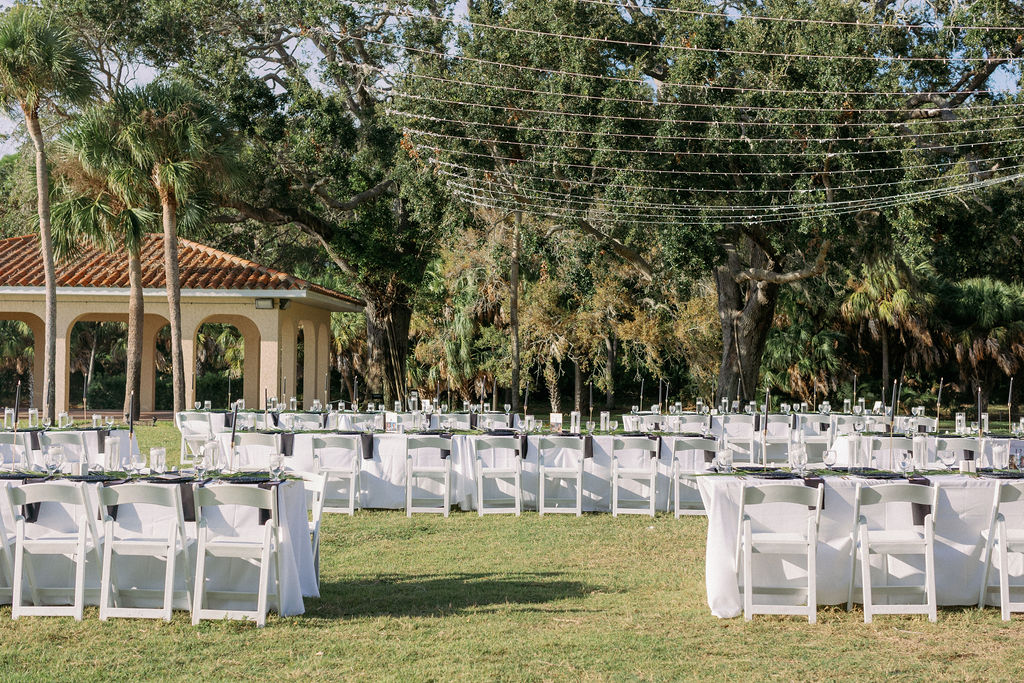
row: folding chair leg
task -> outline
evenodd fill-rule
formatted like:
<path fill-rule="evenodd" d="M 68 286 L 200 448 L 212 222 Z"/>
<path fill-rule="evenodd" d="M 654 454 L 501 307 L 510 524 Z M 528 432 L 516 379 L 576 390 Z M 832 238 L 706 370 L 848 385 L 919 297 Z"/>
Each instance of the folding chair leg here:
<path fill-rule="evenodd" d="M 450 508 L 450 482 L 451 478 L 450 465 L 450 461 L 446 459 L 445 462 L 446 462 L 444 476 L 444 487 L 443 502 L 444 506 L 443 515 L 445 518 L 449 518 Z"/>
<path fill-rule="evenodd" d="M 808 621 L 812 624 L 816 623 L 817 604 L 816 595 L 816 538 L 813 534 L 809 540 L 807 561 L 808 581 L 808 596 L 807 600 L 808 608 Z"/>
<path fill-rule="evenodd" d="M 745 521 L 743 530 L 744 536 L 743 563 L 743 583 L 744 619 L 749 622 L 752 618 L 753 602 L 752 560 L 752 533 L 749 521 Z"/>
<path fill-rule="evenodd" d="M 582 500 L 583 478 L 583 467 L 581 462 L 579 466 L 576 482 L 576 516 L 579 517 L 582 513 Z"/>
<path fill-rule="evenodd" d="M 649 493 L 650 497 L 650 515 L 652 518 L 656 516 L 656 473 L 652 472 L 650 479 Z"/>
<path fill-rule="evenodd" d="M 86 558 L 86 529 L 82 528 L 79 534 L 78 550 L 76 560 L 74 600 L 74 606 L 75 610 L 74 617 L 76 621 L 82 621 L 84 606 L 84 587 Z"/>
<path fill-rule="evenodd" d="M 176 563 L 176 538 L 169 545 L 166 559 L 163 614 L 164 621 L 170 622 L 172 618 L 174 586 L 174 582 Z"/>
<path fill-rule="evenodd" d="M 1005 525 L 1001 524 L 998 533 L 998 540 L 1000 563 L 999 571 L 1000 607 L 1002 620 L 1007 621 L 1011 620 L 1008 563 L 1008 550 L 1006 545 L 1005 530 Z"/>
<path fill-rule="evenodd" d="M 872 623 L 872 599 L 870 561 L 870 551 L 868 543 L 868 532 L 866 526 L 861 526 L 861 541 L 860 545 L 861 557 L 862 589 L 863 599 L 864 619 L 865 623 Z M 887 566 L 883 569 L 887 572 Z"/>
<path fill-rule="evenodd" d="M 857 529 L 851 535 L 851 551 L 850 555 L 848 592 L 847 611 L 852 611 L 853 607 L 853 601 L 855 584 L 855 580 L 857 569 L 857 560 L 858 546 Z"/>
<path fill-rule="evenodd" d="M 256 622 L 258 627 L 263 627 L 266 621 L 268 592 L 269 586 L 270 554 L 269 542 L 266 542 L 261 553 L 261 561 L 259 575 Z"/>
<path fill-rule="evenodd" d="M 613 518 L 618 517 L 618 506 L 619 494 L 618 496 L 619 487 L 617 470 L 617 466 L 614 460 L 612 466 L 613 467 L 612 474 L 612 512 Z"/>
<path fill-rule="evenodd" d="M 934 542 L 934 529 L 931 525 L 926 528 L 926 534 L 927 544 L 925 561 L 926 567 L 926 592 L 928 604 L 928 619 L 933 623 L 937 621 L 937 607 L 935 573 Z"/>
<path fill-rule="evenodd" d="M 206 558 L 205 543 L 201 535 L 197 555 L 196 578 L 195 580 L 192 619 L 193 626 L 199 624 L 204 603 L 205 587 L 205 570 Z"/>
<path fill-rule="evenodd" d="M 483 484 L 482 467 L 479 455 L 475 463 L 476 475 L 476 485 L 478 517 L 483 517 L 484 515 Z"/>
<path fill-rule="evenodd" d="M 411 460 L 407 460 L 406 469 L 406 509 L 407 517 L 412 517 L 412 495 L 413 481 L 411 464 Z"/>
<path fill-rule="evenodd" d="M 995 535 L 991 533 L 986 541 L 986 544 L 983 550 L 983 554 L 982 559 L 984 567 L 981 587 L 979 592 L 978 609 L 984 609 L 986 601 L 991 571 L 994 548 L 993 544 Z"/>
<path fill-rule="evenodd" d="M 542 464 L 539 468 L 538 506 L 538 515 L 542 517 L 545 511 L 545 496 L 546 480 L 544 468 Z"/>
<path fill-rule="evenodd" d="M 522 494 L 521 475 L 521 471 L 517 468 L 514 478 L 515 494 L 515 516 L 517 517 L 521 516 L 522 508 Z"/>
<path fill-rule="evenodd" d="M 110 607 L 111 580 L 111 576 L 110 572 L 112 560 L 113 544 L 110 542 L 112 525 L 108 522 L 105 526 L 105 543 L 101 573 L 101 589 L 100 594 L 99 617 L 101 621 L 108 621 L 108 611 Z"/>
<path fill-rule="evenodd" d="M 12 619 L 16 620 L 20 616 L 19 612 L 22 605 L 22 592 L 24 561 L 24 531 L 20 523 L 17 534 L 12 582 Z"/>

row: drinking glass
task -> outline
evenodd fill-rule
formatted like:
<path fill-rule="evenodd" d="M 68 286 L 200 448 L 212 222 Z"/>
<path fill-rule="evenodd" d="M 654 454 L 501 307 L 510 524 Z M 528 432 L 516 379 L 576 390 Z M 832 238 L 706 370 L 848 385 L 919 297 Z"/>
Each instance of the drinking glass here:
<path fill-rule="evenodd" d="M 592 434 L 596 426 L 594 421 L 587 421 L 586 423 L 586 427 L 588 434 Z"/>
<path fill-rule="evenodd" d="M 193 466 L 196 472 L 199 481 L 203 481 L 209 468 L 208 458 L 205 447 L 199 450 L 201 451 L 195 454 L 193 460 Z"/>
<path fill-rule="evenodd" d="M 45 464 L 48 473 L 51 477 L 63 470 L 65 459 L 64 449 L 62 445 L 54 445 L 49 448 Z"/>
<path fill-rule="evenodd" d="M 141 451 L 136 451 L 132 449 L 129 455 L 129 466 L 131 473 L 135 476 L 140 475 L 145 466 L 145 461 Z"/>
<path fill-rule="evenodd" d="M 449 409 L 449 407 L 447 403 L 442 403 L 440 407 L 440 412 L 443 413 L 447 413 Z"/>
<path fill-rule="evenodd" d="M 952 471 L 956 461 L 957 455 L 955 451 L 947 450 L 938 452 L 939 459 L 948 470 Z"/>
<path fill-rule="evenodd" d="M 717 450 L 716 457 L 719 472 L 726 473 L 732 472 L 733 462 L 733 455 L 731 449 L 727 448 L 722 448 Z"/>
<path fill-rule="evenodd" d="M 614 420 L 609 422 L 609 431 L 614 432 L 618 430 L 619 422 Z"/>
<path fill-rule="evenodd" d="M 834 467 L 838 459 L 838 455 L 837 451 L 833 448 L 829 448 L 823 455 L 823 462 L 830 471 Z"/>
<path fill-rule="evenodd" d="M 502 406 L 504 407 L 504 412 L 506 413 L 506 417 L 510 412 L 511 408 L 511 404 L 507 403 L 506 403 Z"/>
<path fill-rule="evenodd" d="M 905 477 L 911 466 L 911 457 L 908 451 L 902 449 L 896 453 L 896 462 L 895 462 L 897 470 Z"/>
<path fill-rule="evenodd" d="M 50 417 L 45 417 L 42 422 L 43 422 L 43 426 L 44 430 L 48 430 L 50 427 L 52 423 L 52 421 Z"/>
<path fill-rule="evenodd" d="M 634 404 L 631 408 L 631 414 L 635 415 L 638 414 L 639 410 L 639 406 Z"/>
<path fill-rule="evenodd" d="M 194 407 L 196 411 L 199 411 L 202 407 L 202 403 L 199 401 L 195 401 L 194 403 Z"/>
<path fill-rule="evenodd" d="M 150 449 L 150 468 L 152 472 L 158 474 L 166 472 L 166 449 L 162 447 L 155 447 Z"/>
<path fill-rule="evenodd" d="M 274 482 L 278 482 L 281 481 L 281 476 L 284 470 L 284 455 L 281 453 L 272 453 L 269 460 L 270 470 Z"/>
<path fill-rule="evenodd" d="M 211 410 L 212 408 L 212 401 L 206 399 L 203 403 L 203 409 L 207 411 Z"/>
<path fill-rule="evenodd" d="M 107 429 L 108 431 L 112 430 L 115 422 L 114 418 L 111 416 L 107 416 L 106 421 L 105 419 Z"/>

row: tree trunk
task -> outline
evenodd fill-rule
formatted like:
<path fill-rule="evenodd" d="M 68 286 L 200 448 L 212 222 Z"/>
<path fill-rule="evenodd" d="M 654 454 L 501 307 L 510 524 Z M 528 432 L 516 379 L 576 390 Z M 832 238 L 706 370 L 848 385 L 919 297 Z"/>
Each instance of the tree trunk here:
<path fill-rule="evenodd" d="M 412 308 L 402 296 L 400 300 L 378 296 L 374 293 L 364 293 L 366 304 L 364 312 L 367 328 L 367 338 L 370 355 L 369 375 L 367 379 L 374 391 L 382 393 L 389 406 L 396 399 L 406 403 L 405 373 Z"/>
<path fill-rule="evenodd" d="M 40 236 L 40 249 L 43 262 L 45 291 L 45 331 L 43 393 L 43 418 L 54 418 L 56 414 L 55 382 L 56 376 L 56 314 L 57 310 L 55 265 L 51 229 L 50 188 L 44 140 L 36 111 L 23 108 L 28 131 L 35 150 L 37 202 Z"/>
<path fill-rule="evenodd" d="M 176 212 L 177 204 L 175 196 L 171 192 L 159 188 L 161 196 L 164 251 L 164 264 L 169 311 L 171 342 L 173 402 L 173 410 L 178 412 L 185 410 L 185 387 L 181 316 L 177 226 Z"/>
<path fill-rule="evenodd" d="M 748 281 L 742 286 L 737 282 L 729 265 L 721 265 L 715 271 L 718 311 L 722 327 L 723 350 L 716 392 L 716 404 L 723 398 L 745 402 L 756 398 L 761 361 L 767 337 L 771 328 L 778 299 L 779 285 L 763 281 Z M 770 264 L 767 255 L 756 245 L 750 243 L 751 267 L 764 268 Z"/>
<path fill-rule="evenodd" d="M 558 384 L 558 374 L 552 359 L 548 358 L 544 367 L 544 377 L 548 389 L 551 412 L 560 412 L 560 394 Z"/>
<path fill-rule="evenodd" d="M 129 251 L 128 258 L 130 292 L 126 357 L 126 380 L 123 413 L 128 416 L 131 409 L 134 414 L 129 416 L 132 420 L 138 420 L 140 415 L 141 391 L 140 385 L 143 342 L 144 300 L 143 301 L 142 270 L 140 254 L 135 251 Z"/>
<path fill-rule="evenodd" d="M 605 409 L 609 411 L 614 410 L 614 375 L 616 351 L 617 342 L 612 334 L 604 338 L 607 352 L 604 372 L 605 378 Z"/>
<path fill-rule="evenodd" d="M 573 360 L 574 372 L 574 410 L 582 413 L 582 388 L 583 390 L 582 374 L 580 366 L 578 362 Z"/>
<path fill-rule="evenodd" d="M 512 364 L 511 393 L 512 412 L 517 413 L 519 409 L 519 399 L 521 372 L 519 320 L 519 264 L 521 248 L 521 226 L 522 216 L 521 212 L 516 212 L 513 227 L 513 245 L 510 278 L 510 313 Z"/>

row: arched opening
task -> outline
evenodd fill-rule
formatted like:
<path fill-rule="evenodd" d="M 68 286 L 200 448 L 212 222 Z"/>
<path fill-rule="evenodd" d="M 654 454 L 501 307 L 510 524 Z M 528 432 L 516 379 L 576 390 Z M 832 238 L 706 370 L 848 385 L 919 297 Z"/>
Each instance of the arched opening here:
<path fill-rule="evenodd" d="M 210 401 L 212 407 L 216 409 L 224 409 L 230 406 L 231 402 L 243 397 L 245 385 L 244 364 L 246 349 L 245 339 L 236 326 L 227 323 L 207 322 L 200 325 L 196 335 L 196 365 L 195 369 L 196 385 L 195 401 L 202 402 Z"/>
<path fill-rule="evenodd" d="M 22 383 L 20 398 L 21 406 L 37 406 L 41 400 L 36 400 L 36 386 L 41 388 L 42 378 L 41 368 L 37 368 L 37 362 L 35 350 L 36 336 L 36 326 L 22 319 L 0 319 L 0 405 L 10 406 L 14 404 L 18 381 Z M 37 321 L 39 330 L 42 326 L 42 321 Z M 37 341 L 42 342 L 41 334 Z"/>
<path fill-rule="evenodd" d="M 127 323 L 116 320 L 98 320 L 80 319 L 72 325 L 68 340 L 68 361 L 69 373 L 68 395 L 69 405 L 72 410 L 120 410 L 124 407 L 125 392 Z"/>
<path fill-rule="evenodd" d="M 305 340 L 305 329 L 300 326 L 296 338 L 296 344 L 295 365 L 291 370 L 296 380 L 296 385 L 294 391 L 288 396 L 295 396 L 299 407 L 304 405 L 303 399 L 305 386 L 304 368 L 305 364 L 305 353 L 306 349 Z"/>

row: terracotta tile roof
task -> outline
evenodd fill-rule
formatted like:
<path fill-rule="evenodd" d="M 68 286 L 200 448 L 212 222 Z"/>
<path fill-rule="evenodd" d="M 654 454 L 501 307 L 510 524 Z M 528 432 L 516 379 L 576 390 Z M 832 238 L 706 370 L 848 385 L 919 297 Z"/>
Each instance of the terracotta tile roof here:
<path fill-rule="evenodd" d="M 362 305 L 360 300 L 277 270 L 189 240 L 179 238 L 179 268 L 182 289 L 217 290 L 307 290 L 351 304 Z M 90 246 L 71 259 L 57 264 L 57 287 L 72 287 L 128 288 L 129 284 L 124 254 L 106 252 Z M 41 287 L 45 284 L 37 235 L 24 235 L 0 241 L 0 287 Z M 146 236 L 141 252 L 144 289 L 164 288 L 166 284 L 163 267 L 164 252 L 161 234 L 151 233 Z"/>

